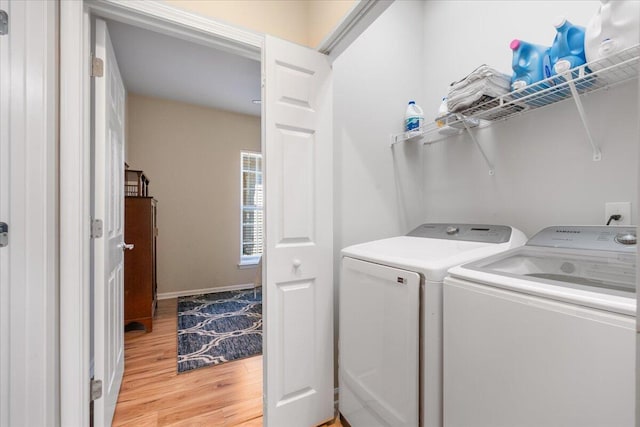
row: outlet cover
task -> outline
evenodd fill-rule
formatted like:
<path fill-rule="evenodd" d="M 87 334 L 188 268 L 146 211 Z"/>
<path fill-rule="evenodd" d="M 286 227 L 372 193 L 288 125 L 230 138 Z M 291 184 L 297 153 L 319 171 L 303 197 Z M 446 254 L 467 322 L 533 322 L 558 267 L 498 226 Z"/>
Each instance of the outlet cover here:
<path fill-rule="evenodd" d="M 618 221 L 612 220 L 610 225 L 631 225 L 631 202 L 606 202 L 605 205 L 605 224 L 609 219 L 611 215 L 619 214 L 623 217 Z"/>

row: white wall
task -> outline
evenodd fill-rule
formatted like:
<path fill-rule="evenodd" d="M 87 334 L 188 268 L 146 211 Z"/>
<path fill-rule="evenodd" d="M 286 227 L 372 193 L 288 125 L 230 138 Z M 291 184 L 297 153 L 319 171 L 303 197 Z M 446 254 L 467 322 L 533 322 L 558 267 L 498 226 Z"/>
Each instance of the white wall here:
<path fill-rule="evenodd" d="M 545 226 L 563 224 L 604 224 L 604 203 L 608 201 L 632 201 L 632 219 L 637 217 L 638 121 L 637 83 L 632 83 L 582 98 L 594 137 L 602 147 L 602 162 L 592 162 L 592 154 L 573 101 L 569 100 L 481 130 L 476 135 L 496 168 L 496 176 L 488 176 L 486 165 L 468 136 L 452 138 L 423 148 L 424 168 L 425 220 L 513 224 L 530 236 Z M 585 25 L 598 8 L 599 1 L 529 2 L 467 2 L 451 1 L 446 2 L 427 2 L 424 10 L 425 100 L 424 106 L 427 118 L 432 118 L 450 82 L 460 79 L 479 65 L 485 63 L 510 73 L 511 56 L 510 41 L 515 38 L 549 46 L 554 38 L 553 17 L 563 13 L 573 23 Z"/>
<path fill-rule="evenodd" d="M 389 145 L 391 134 L 401 132 L 407 101 L 414 99 L 420 104 L 424 93 L 423 40 L 423 1 L 398 1 L 393 4 L 350 46 L 333 63 L 334 87 L 334 147 L 335 190 L 334 246 L 337 253 L 344 247 L 359 242 L 401 234 L 419 224 L 423 217 L 420 148 L 411 145 L 397 146 L 393 151 Z"/>

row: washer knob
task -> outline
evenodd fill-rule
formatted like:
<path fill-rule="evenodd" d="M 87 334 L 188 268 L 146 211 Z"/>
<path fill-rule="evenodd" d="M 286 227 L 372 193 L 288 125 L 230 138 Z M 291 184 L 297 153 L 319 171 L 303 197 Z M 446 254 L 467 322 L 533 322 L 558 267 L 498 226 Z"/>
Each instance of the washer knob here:
<path fill-rule="evenodd" d="M 450 235 L 456 234 L 459 230 L 459 228 L 454 226 L 449 226 L 446 228 L 446 232 L 449 236 Z"/>
<path fill-rule="evenodd" d="M 621 233 L 617 235 L 616 234 L 615 240 L 619 243 L 625 245 L 632 245 L 637 243 L 637 239 L 636 234 L 629 232 L 625 232 L 627 233 Z"/>

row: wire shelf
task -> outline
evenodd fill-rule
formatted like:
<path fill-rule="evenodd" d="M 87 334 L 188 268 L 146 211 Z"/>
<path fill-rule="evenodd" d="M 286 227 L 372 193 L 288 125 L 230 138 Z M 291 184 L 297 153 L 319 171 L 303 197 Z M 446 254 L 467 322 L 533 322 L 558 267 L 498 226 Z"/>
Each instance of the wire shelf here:
<path fill-rule="evenodd" d="M 582 108 L 580 102 L 576 97 L 637 79 L 639 74 L 640 44 L 599 60 L 579 66 L 568 71 L 496 98 L 482 100 L 474 105 L 458 112 L 450 113 L 436 119 L 447 124 L 442 129 L 434 123 L 430 123 L 415 131 L 393 135 L 391 145 L 408 140 L 420 140 L 425 144 L 436 142 L 475 127 L 484 127 L 496 122 L 508 119 L 573 97 L 580 110 Z M 599 160 L 599 149 L 592 143 L 594 150 L 594 160 Z"/>

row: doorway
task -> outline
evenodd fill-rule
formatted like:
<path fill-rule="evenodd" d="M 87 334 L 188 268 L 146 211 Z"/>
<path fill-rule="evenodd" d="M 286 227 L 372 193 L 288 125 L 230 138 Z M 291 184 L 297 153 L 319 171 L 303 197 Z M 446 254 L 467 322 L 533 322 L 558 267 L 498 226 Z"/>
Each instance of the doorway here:
<path fill-rule="evenodd" d="M 263 108 L 271 113 L 264 115 L 265 174 L 276 178 L 266 181 L 266 234 L 264 269 L 265 298 L 269 312 L 264 328 L 265 350 L 264 374 L 265 422 L 269 425 L 317 425 L 333 418 L 333 355 L 332 188 L 332 91 L 330 61 L 328 57 L 310 49 L 266 35 L 260 36 L 177 10 L 158 2 L 66 2 L 61 5 L 61 201 L 61 215 L 66 219 L 61 225 L 61 381 L 61 411 L 63 424 L 87 425 L 89 407 L 77 403 L 88 401 L 89 373 L 88 290 L 82 285 L 89 282 L 89 262 L 85 230 L 90 230 L 88 173 L 91 169 L 88 153 L 89 129 L 88 107 L 89 103 L 89 29 L 90 11 L 105 18 L 114 18 L 189 40 L 237 52 L 249 57 L 263 53 Z M 79 188 L 74 194 L 68 188 Z"/>
<path fill-rule="evenodd" d="M 262 359 L 232 360 L 261 351 L 261 307 L 258 301 L 261 292 L 253 290 L 262 243 L 261 96 L 260 62 L 113 20 L 95 20 L 96 41 L 102 37 L 113 47 L 114 59 L 102 62 L 107 85 L 121 75 L 125 100 L 107 86 L 104 102 L 99 96 L 100 76 L 93 80 L 96 99 L 94 127 L 99 125 L 101 104 L 124 104 L 125 177 L 124 187 L 108 197 L 123 198 L 124 214 L 124 256 L 124 327 L 143 327 L 144 332 L 132 330 L 124 335 L 125 370 L 117 406 L 99 407 L 96 415 L 110 424 L 110 411 L 115 411 L 112 425 L 131 425 L 154 419 L 162 425 L 176 421 L 237 424 L 262 416 Z M 207 309 L 249 301 L 252 326 L 242 338 L 225 329 L 248 319 L 244 312 L 227 313 L 223 319 L 204 317 Z M 96 358 L 110 345 L 101 346 L 102 320 L 96 316 L 94 345 Z M 99 161 L 99 145 L 94 146 L 94 182 L 101 183 Z M 111 383 L 103 385 L 106 401 L 116 403 L 118 384 L 112 400 Z M 96 291 L 94 316 L 101 315 L 100 291 Z M 98 373 L 98 378 L 116 377 L 119 371 Z M 245 336 L 253 338 L 253 347 L 244 350 Z M 92 217 L 105 219 L 105 230 L 110 219 L 97 212 Z M 95 286 L 101 290 L 100 277 L 96 273 Z M 100 185 L 94 186 L 96 195 L 100 194 Z M 188 368 L 201 370 L 184 372 Z"/>

